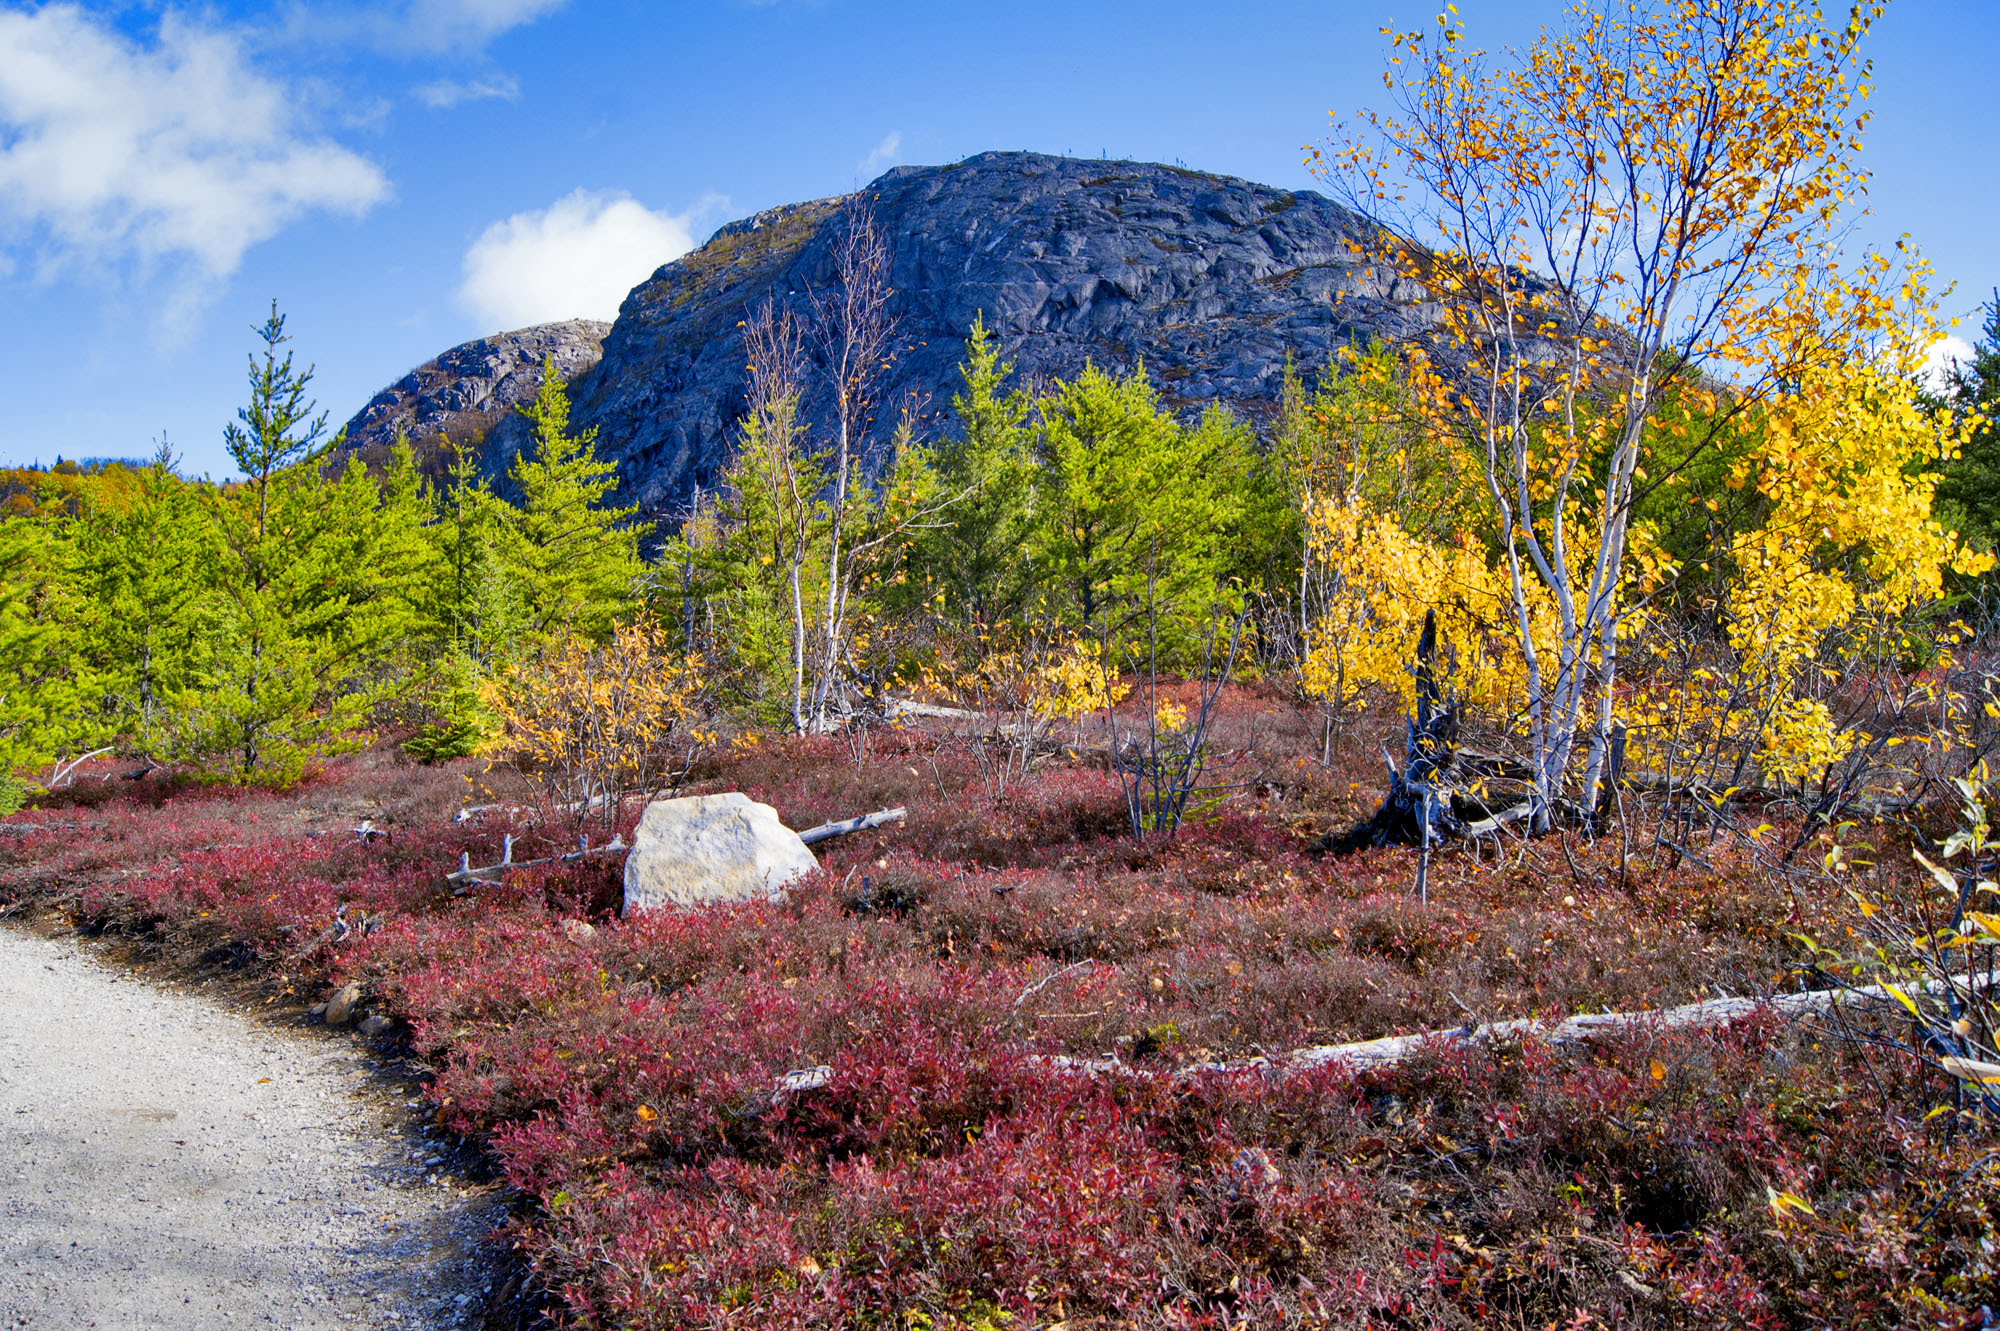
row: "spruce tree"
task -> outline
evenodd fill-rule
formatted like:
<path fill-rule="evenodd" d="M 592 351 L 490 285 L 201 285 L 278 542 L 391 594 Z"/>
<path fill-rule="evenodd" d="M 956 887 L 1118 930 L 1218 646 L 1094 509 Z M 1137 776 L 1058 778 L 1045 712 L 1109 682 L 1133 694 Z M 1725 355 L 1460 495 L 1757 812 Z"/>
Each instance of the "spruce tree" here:
<path fill-rule="evenodd" d="M 194 687 L 201 645 L 216 623 L 215 572 L 225 550 L 217 527 L 194 487 L 177 475 L 172 451 L 163 440 L 125 508 L 102 505 L 74 522 L 71 535 L 79 584 L 81 656 L 87 663 L 92 707 L 107 728 L 129 751 L 156 758 L 171 748 L 178 702 Z"/>
<path fill-rule="evenodd" d="M 1971 360 L 1957 363 L 1950 374 L 1945 396 L 1952 409 L 1962 417 L 1976 413 L 1982 418 L 1957 457 L 1945 465 L 1934 496 L 1939 517 L 1983 550 L 2000 547 L 2000 425 L 1995 422 L 2000 413 L 2000 290 L 1987 305 L 1982 335 Z"/>
<path fill-rule="evenodd" d="M 74 678 L 75 636 L 68 628 L 59 554 L 46 524 L 30 517 L 0 519 L 0 814 L 18 809 L 27 789 L 22 773 L 97 740 L 88 717 L 80 712 Z"/>
<path fill-rule="evenodd" d="M 404 747 L 429 762 L 474 753 L 493 726 L 480 696 L 480 682 L 502 663 L 525 629 L 524 608 L 503 551 L 506 505 L 492 494 L 480 472 L 476 447 L 467 440 L 453 446 L 450 464 L 425 533 L 428 539 L 430 575 L 424 584 L 417 640 L 430 659 L 423 702 L 428 718 Z"/>
<path fill-rule="evenodd" d="M 1019 388 L 1006 388 L 1015 366 L 999 359 L 998 348 L 980 316 L 971 327 L 961 368 L 962 388 L 951 401 L 958 431 L 938 447 L 935 459 L 941 491 L 957 497 L 935 539 L 923 542 L 923 554 L 943 585 L 948 607 L 975 624 L 991 624 L 1014 616 L 1028 594 L 1022 558 L 1035 465 L 1029 421 L 1034 407 L 1032 396 Z"/>

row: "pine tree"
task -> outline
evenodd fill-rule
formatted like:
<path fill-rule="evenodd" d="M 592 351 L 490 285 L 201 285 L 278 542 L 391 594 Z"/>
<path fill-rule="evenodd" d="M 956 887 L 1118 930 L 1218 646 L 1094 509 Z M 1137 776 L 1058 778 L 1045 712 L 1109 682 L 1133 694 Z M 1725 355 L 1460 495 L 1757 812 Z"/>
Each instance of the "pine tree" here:
<path fill-rule="evenodd" d="M 713 527 L 698 527 L 690 535 L 710 538 L 686 550 L 687 559 L 701 571 L 705 603 L 716 619 L 715 634 L 741 668 L 747 700 L 774 719 L 801 729 L 804 721 L 804 660 L 808 640 L 818 627 L 812 611 L 824 595 L 822 550 L 829 527 L 827 507 L 821 497 L 828 481 L 824 455 L 805 448 L 795 394 L 777 395 L 744 417 L 736 454 L 716 497 Z"/>
<path fill-rule="evenodd" d="M 26 791 L 21 770 L 44 764 L 96 737 L 87 717 L 79 713 L 74 677 L 74 637 L 63 631 L 61 564 L 47 525 L 33 518 L 0 519 L 0 813 L 17 810 Z"/>
<path fill-rule="evenodd" d="M 454 446 L 450 465 L 427 526 L 429 576 L 422 589 L 416 639 L 430 657 L 422 704 L 429 717 L 404 747 L 426 761 L 438 761 L 475 752 L 494 723 L 480 696 L 480 682 L 506 663 L 506 654 L 525 632 L 525 610 L 502 550 L 507 507 L 491 493 L 479 471 L 477 451 L 469 442 Z"/>
<path fill-rule="evenodd" d="M 413 624 L 412 601 L 423 572 L 421 489 L 407 448 L 394 464 L 386 489 L 354 458 L 337 478 L 328 479 L 317 464 L 340 437 L 321 442 L 325 416 L 314 417 L 307 393 L 313 370 L 295 371 L 290 353 L 276 354 L 287 338 L 275 308 L 259 334 L 265 344 L 262 360 L 251 358 L 249 403 L 224 438 L 246 481 L 212 493 L 209 507 L 225 551 L 217 566 L 217 629 L 205 641 L 196 683 L 180 699 L 183 757 L 204 758 L 227 750 L 241 776 L 291 778 L 312 758 L 354 744 L 373 704 L 408 677 L 392 663 Z"/>
<path fill-rule="evenodd" d="M 1028 597 L 1021 551 L 1028 532 L 1028 504 L 1035 472 L 1030 419 L 1035 403 L 1021 388 L 1004 388 L 1014 371 L 1013 362 L 1000 362 L 998 349 L 981 316 L 971 327 L 960 372 L 963 386 L 951 401 L 958 432 L 938 447 L 936 461 L 940 491 L 955 498 L 947 520 L 934 538 L 921 543 L 923 557 L 942 583 L 948 609 L 972 623 L 990 624 L 1013 617 Z"/>
<path fill-rule="evenodd" d="M 216 525 L 192 486 L 177 475 L 172 451 L 163 440 L 126 508 L 103 505 L 74 522 L 70 536 L 78 582 L 80 654 L 89 667 L 89 694 L 108 731 L 132 751 L 154 758 L 172 747 L 176 700 L 192 688 L 200 646 L 216 622 L 214 571 L 224 551 Z"/>

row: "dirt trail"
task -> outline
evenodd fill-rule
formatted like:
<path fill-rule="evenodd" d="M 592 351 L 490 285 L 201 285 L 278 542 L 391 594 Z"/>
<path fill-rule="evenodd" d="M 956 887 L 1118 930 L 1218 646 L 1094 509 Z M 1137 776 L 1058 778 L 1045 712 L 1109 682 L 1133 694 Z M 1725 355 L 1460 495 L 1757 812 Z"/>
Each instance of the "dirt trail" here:
<path fill-rule="evenodd" d="M 0 927 L 0 1328 L 458 1327 L 473 1324 L 492 1276 L 484 1238 L 501 1219 L 490 1194 L 460 1191 L 433 1150 L 383 1095 L 363 1044 L 285 1031 L 103 966 L 71 943 Z"/>

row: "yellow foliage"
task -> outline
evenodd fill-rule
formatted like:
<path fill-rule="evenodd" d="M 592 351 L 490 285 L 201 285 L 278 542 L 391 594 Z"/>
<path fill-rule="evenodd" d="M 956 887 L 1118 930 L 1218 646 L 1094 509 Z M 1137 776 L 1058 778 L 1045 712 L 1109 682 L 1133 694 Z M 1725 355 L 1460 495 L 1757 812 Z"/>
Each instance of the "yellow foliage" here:
<path fill-rule="evenodd" d="M 1028 698 L 1031 712 L 1045 720 L 1074 718 L 1111 707 L 1128 691 L 1106 667 L 1101 649 L 1096 643 L 1072 639 L 1051 652 L 1046 660 L 1033 666 Z"/>
<path fill-rule="evenodd" d="M 603 645 L 575 639 L 549 647 L 535 657 L 512 667 L 481 686 L 484 700 L 503 727 L 494 747 L 504 761 L 538 782 L 553 806 L 573 807 L 579 823 L 595 808 L 606 825 L 614 823 L 625 796 L 648 796 L 663 787 L 674 769 L 673 750 L 678 743 L 701 744 L 713 738 L 688 728 L 704 689 L 701 658 L 679 654 L 656 624 L 640 621 L 621 625 Z"/>
<path fill-rule="evenodd" d="M 1436 613 L 1439 633 L 1451 651 L 1450 686 L 1458 695 L 1491 712 L 1506 714 L 1521 709 L 1526 677 L 1506 575 L 1490 565 L 1486 552 L 1468 534 L 1436 543 L 1408 533 L 1394 515 L 1372 511 L 1362 500 L 1324 499 L 1307 514 L 1308 555 L 1326 566 L 1328 591 L 1309 630 L 1301 689 L 1337 711 L 1362 709 L 1370 689 L 1382 690 L 1397 710 L 1413 706 L 1418 688 L 1411 664 L 1427 611 Z M 1525 588 L 1532 640 L 1545 651 L 1560 627 L 1553 599 L 1536 583 Z"/>
<path fill-rule="evenodd" d="M 1847 756 L 1855 743 L 1819 694 L 1863 653 L 1900 642 L 1901 621 L 1939 597 L 1947 569 L 1974 576 L 1992 566 L 1992 557 L 1972 551 L 1931 517 L 1936 462 L 1960 446 L 1962 426 L 1924 409 L 1893 348 L 1882 358 L 1858 355 L 1811 364 L 1795 388 L 1766 412 L 1760 443 L 1739 465 L 1731 484 L 1757 492 L 1767 506 L 1763 526 L 1738 534 L 1724 554 L 1732 571 L 1721 606 L 1729 657 L 1666 689 L 1641 687 L 1621 708 L 1642 758 L 1655 765 L 1733 746 L 1750 748 L 1766 775 L 1794 784 L 1807 783 Z"/>

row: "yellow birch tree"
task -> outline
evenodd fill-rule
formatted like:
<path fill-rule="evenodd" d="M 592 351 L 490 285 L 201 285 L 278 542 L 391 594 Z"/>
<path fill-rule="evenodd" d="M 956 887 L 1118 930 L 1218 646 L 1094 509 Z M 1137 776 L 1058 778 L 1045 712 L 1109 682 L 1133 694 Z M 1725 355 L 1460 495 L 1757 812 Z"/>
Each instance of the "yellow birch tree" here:
<path fill-rule="evenodd" d="M 1687 383 L 1727 385 L 1716 429 L 1886 328 L 1893 304 L 1876 283 L 1845 277 L 1839 223 L 1868 185 L 1857 161 L 1869 83 L 1859 47 L 1883 6 L 1860 2 L 1831 22 L 1811 0 L 1590 0 L 1517 57 L 1499 62 L 1471 48 L 1452 6 L 1429 32 L 1391 32 L 1391 112 L 1367 115 L 1308 161 L 1351 200 L 1382 220 L 1372 258 L 1379 272 L 1413 282 L 1440 313 L 1429 354 L 1440 390 L 1432 396 L 1434 428 L 1462 439 L 1483 461 L 1485 500 L 1521 672 L 1537 829 L 1545 829 L 1570 788 L 1594 803 L 1611 749 L 1635 507 L 1668 476 L 1648 474 L 1654 424 L 1668 390 Z M 1683 467 L 1702 450 L 1682 442 L 1675 455 Z M 1538 606 L 1554 616 L 1549 631 L 1537 631 Z"/>

